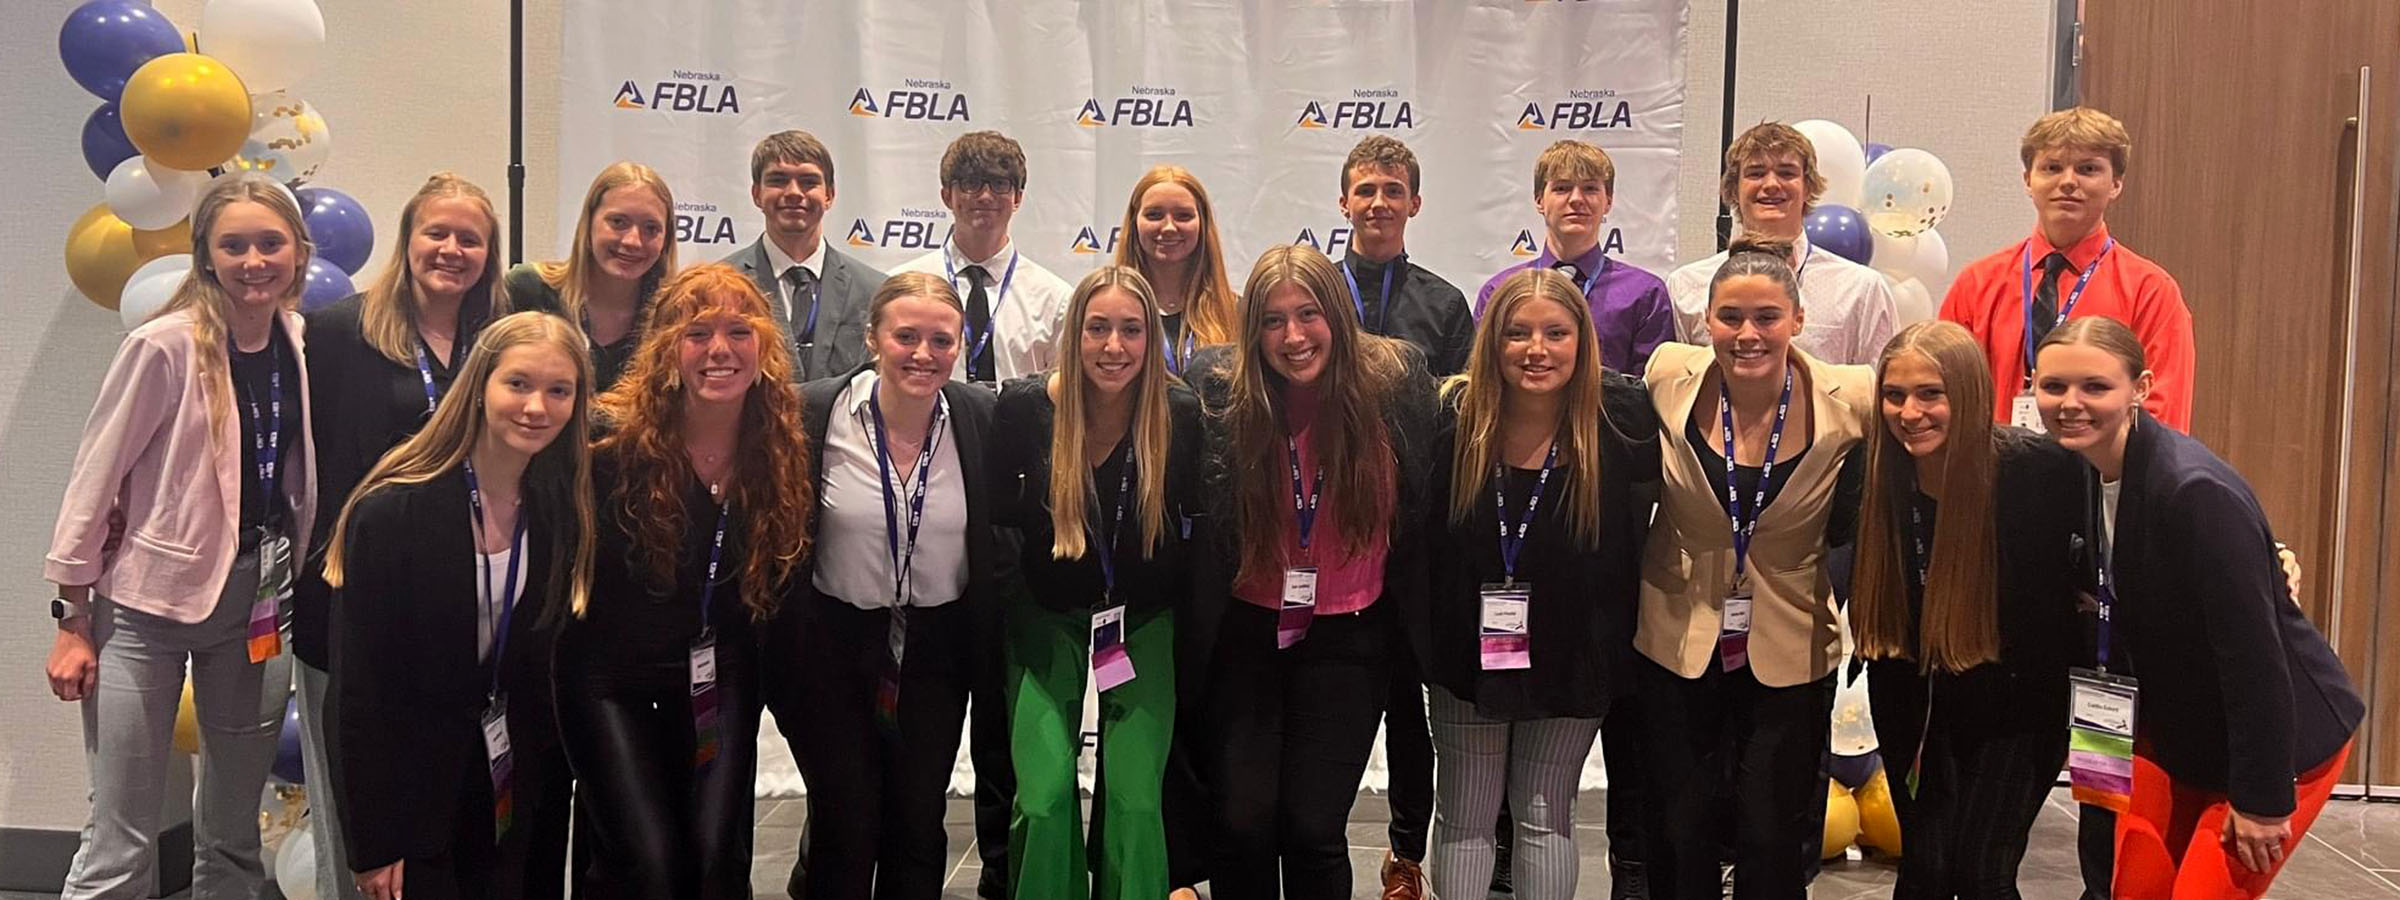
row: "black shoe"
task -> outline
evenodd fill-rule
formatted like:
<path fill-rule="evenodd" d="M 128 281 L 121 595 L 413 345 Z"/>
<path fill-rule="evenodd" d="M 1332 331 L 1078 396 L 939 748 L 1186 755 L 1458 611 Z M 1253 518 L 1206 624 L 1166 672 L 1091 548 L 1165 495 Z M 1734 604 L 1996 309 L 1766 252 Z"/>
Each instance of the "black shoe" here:
<path fill-rule="evenodd" d="M 1512 849 L 1510 841 L 1502 840 L 1495 844 L 1495 863 L 1489 891 L 1492 896 L 1502 898 L 1513 898 Z"/>
<path fill-rule="evenodd" d="M 1616 859 L 1612 854 L 1610 862 L 1612 884 L 1610 900 L 1649 900 L 1650 894 L 1644 865 L 1641 861 Z"/>
<path fill-rule="evenodd" d="M 1004 870 L 987 866 L 981 870 L 977 887 L 977 896 L 982 900 L 1008 900 L 1008 881 L 1007 874 Z"/>

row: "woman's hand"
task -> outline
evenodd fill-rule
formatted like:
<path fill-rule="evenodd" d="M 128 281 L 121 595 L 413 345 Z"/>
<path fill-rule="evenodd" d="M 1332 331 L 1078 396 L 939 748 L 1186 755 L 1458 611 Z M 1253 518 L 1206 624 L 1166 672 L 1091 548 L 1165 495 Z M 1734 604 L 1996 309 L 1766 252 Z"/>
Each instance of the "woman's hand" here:
<path fill-rule="evenodd" d="M 2255 873 L 2266 873 L 2283 860 L 2285 843 L 2291 835 L 2288 816 L 2254 817 L 2229 808 L 2222 841 L 2244 867 Z"/>
<path fill-rule="evenodd" d="M 95 688 L 97 667 L 95 650 L 91 641 L 89 619 L 88 615 L 62 621 L 46 664 L 46 672 L 52 692 L 62 701 L 77 702 L 90 695 Z"/>
<path fill-rule="evenodd" d="M 398 900 L 402 895 L 403 868 L 406 860 L 401 860 L 380 868 L 354 874 L 354 884 L 368 900 Z"/>

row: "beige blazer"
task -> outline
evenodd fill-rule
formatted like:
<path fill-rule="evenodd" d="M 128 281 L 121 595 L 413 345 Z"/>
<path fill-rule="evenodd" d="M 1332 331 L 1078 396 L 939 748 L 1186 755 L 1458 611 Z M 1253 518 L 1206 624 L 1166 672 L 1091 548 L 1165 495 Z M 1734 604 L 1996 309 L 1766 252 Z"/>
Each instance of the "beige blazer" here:
<path fill-rule="evenodd" d="M 1806 374 L 1806 385 L 1795 384 L 1795 403 L 1803 392 L 1811 405 L 1813 433 L 1798 467 L 1759 520 L 1748 554 L 1754 601 L 1748 655 L 1755 677 L 1767 687 L 1789 687 L 1824 678 L 1835 667 L 1839 640 L 1830 582 L 1821 565 L 1825 552 L 1824 532 L 1841 463 L 1863 440 L 1876 413 L 1871 367 L 1825 363 L 1795 348 L 1789 350 Z M 1635 647 L 1644 656 L 1685 678 L 1697 678 L 1711 662 L 1720 631 L 1723 599 L 1731 587 L 1734 562 L 1731 523 L 1688 439 L 1686 427 L 1715 356 L 1708 346 L 1663 343 L 1649 359 L 1645 379 L 1663 427 L 1661 505 L 1645 546 Z"/>

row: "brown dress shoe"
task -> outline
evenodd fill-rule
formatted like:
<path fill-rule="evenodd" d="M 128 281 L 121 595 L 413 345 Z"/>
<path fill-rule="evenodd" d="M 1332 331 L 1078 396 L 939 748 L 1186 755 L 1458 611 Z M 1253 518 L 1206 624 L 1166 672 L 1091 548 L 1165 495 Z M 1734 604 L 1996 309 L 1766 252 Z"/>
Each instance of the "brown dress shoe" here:
<path fill-rule="evenodd" d="M 1425 900 L 1424 874 L 1420 863 L 1402 858 L 1387 850 L 1387 856 L 1381 871 L 1382 889 L 1381 900 Z"/>

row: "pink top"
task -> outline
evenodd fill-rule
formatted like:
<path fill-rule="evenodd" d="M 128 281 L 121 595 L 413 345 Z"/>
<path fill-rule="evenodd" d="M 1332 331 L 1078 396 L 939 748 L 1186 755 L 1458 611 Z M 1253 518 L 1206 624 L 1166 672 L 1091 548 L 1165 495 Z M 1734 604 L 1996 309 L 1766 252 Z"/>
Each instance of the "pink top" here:
<path fill-rule="evenodd" d="M 204 622 L 214 609 L 237 554 L 241 482 L 239 424 L 230 412 L 213 429 L 201 380 L 193 377 L 198 352 L 225 354 L 224 347 L 196 348 L 190 312 L 177 312 L 144 323 L 126 336 L 102 383 L 84 431 L 44 565 L 44 579 L 63 586 L 88 586 L 113 603 L 182 623 Z M 276 318 L 299 362 L 300 447 L 282 464 L 287 475 L 281 480 L 295 560 L 305 558 L 315 507 L 314 468 L 303 325 L 298 313 L 282 312 Z M 106 552 L 112 510 L 122 514 L 125 529 L 119 547 Z M 230 376 L 220 367 L 218 390 L 231 392 Z"/>
<path fill-rule="evenodd" d="M 1283 554 L 1288 566 L 1314 565 L 1318 569 L 1317 614 L 1328 615 L 1356 612 L 1374 604 L 1382 592 L 1389 539 L 1389 524 L 1381 525 L 1362 553 L 1344 556 L 1334 524 L 1339 496 L 1329 490 L 1318 499 L 1310 548 L 1304 550 L 1299 544 L 1296 518 L 1287 519 L 1288 528 L 1283 529 Z M 1294 436 L 1298 446 L 1303 492 L 1314 487 L 1317 465 L 1312 439 L 1319 403 L 1314 389 L 1291 385 L 1284 392 L 1288 422 L 1301 425 Z M 1282 572 L 1266 572 L 1238 583 L 1234 595 L 1248 603 L 1269 609 L 1281 608 Z M 1288 495 L 1289 469 L 1280 467 L 1272 476 L 1285 486 Z"/>

